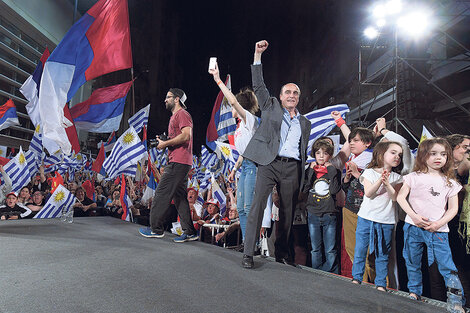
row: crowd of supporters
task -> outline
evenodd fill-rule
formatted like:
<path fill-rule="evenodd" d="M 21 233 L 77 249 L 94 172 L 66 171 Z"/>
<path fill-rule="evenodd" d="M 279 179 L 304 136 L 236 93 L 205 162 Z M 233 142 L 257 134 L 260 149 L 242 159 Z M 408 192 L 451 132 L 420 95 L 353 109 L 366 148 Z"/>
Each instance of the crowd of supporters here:
<path fill-rule="evenodd" d="M 428 139 L 420 144 L 417 153 L 413 152 L 404 138 L 386 128 L 385 119 L 378 119 L 374 130 L 363 128 L 349 129 L 339 116 L 331 113 L 347 140 L 338 154 L 333 155 L 333 142 L 327 137 L 318 139 L 313 145 L 311 154 L 315 161 L 306 165 L 307 177 L 302 194 L 296 208 L 290 243 L 291 252 L 297 264 L 352 277 L 354 283 L 371 282 L 380 290 L 395 288 L 409 291 L 411 296 L 418 299 L 423 295 L 445 301 L 445 286 L 442 275 L 444 271 L 457 271 L 467 298 L 470 291 L 470 249 L 469 241 L 470 203 L 467 192 L 470 163 L 468 151 L 470 137 L 456 134 L 441 138 Z M 238 216 L 236 184 L 231 183 L 232 178 L 220 175 L 217 182 L 226 196 L 224 212 L 221 212 L 221 203 L 213 199 L 211 188 L 202 192 L 188 183 L 188 197 L 192 220 L 203 242 L 242 250 L 243 235 Z M 109 216 L 121 218 L 123 213 L 120 197 L 121 189 L 119 181 L 99 180 L 96 174 L 87 175 L 77 172 L 71 181 L 67 174 L 63 177 L 65 187 L 77 197 L 73 207 L 75 217 Z M 0 170 L 4 182 L 0 189 L 0 215 L 2 220 L 35 217 L 50 197 L 54 174 L 44 174 L 43 166 L 29 184 L 16 193 L 11 191 L 11 180 L 0 165 Z M 148 226 L 151 199 L 141 200 L 150 177 L 144 175 L 140 181 L 126 176 L 127 193 L 133 204 L 131 208 L 133 222 Z M 259 253 L 274 255 L 273 235 L 279 218 L 276 212 L 279 201 L 274 190 L 267 204 L 259 246 Z M 177 232 L 178 217 L 175 209 L 166 219 L 166 230 Z M 438 247 L 437 242 L 427 236 L 435 234 L 450 245 L 451 255 L 446 255 L 446 247 Z M 438 180 L 432 181 L 433 168 L 443 173 Z M 434 207 L 442 206 L 441 212 L 429 211 Z M 429 190 L 421 188 L 430 182 Z M 188 182 L 194 181 L 190 175 Z"/>

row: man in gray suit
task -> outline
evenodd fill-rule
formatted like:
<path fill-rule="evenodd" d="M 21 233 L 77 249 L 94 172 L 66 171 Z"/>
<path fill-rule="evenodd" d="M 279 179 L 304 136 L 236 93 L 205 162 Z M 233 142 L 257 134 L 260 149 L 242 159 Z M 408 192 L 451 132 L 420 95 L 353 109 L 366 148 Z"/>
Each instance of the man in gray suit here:
<path fill-rule="evenodd" d="M 276 98 L 270 96 L 263 79 L 261 60 L 261 56 L 268 46 L 268 42 L 264 40 L 256 43 L 255 48 L 254 61 L 252 67 L 252 83 L 261 111 L 261 123 L 244 152 L 243 156 L 258 164 L 257 180 L 255 187 L 255 193 L 251 209 L 247 221 L 244 252 L 242 264 L 244 268 L 253 268 L 253 258 L 254 250 L 259 234 L 264 211 L 268 196 L 276 185 L 280 199 L 279 221 L 275 245 L 275 253 L 276 261 L 291 264 L 288 258 L 288 240 L 292 222 L 293 213 L 299 193 L 299 187 L 303 183 L 304 175 L 304 165 L 306 161 L 306 151 L 311 127 L 311 123 L 296 109 L 299 101 L 300 93 L 299 87 L 293 83 L 289 83 L 283 86 L 280 93 L 280 103 Z"/>

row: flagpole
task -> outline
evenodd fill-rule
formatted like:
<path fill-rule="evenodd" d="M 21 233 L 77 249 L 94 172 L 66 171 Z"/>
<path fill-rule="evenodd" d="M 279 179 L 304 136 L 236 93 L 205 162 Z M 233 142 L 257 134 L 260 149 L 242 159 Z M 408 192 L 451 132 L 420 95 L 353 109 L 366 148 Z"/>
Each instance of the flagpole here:
<path fill-rule="evenodd" d="M 134 69 L 135 68 L 131 67 L 131 71 L 132 87 L 132 102 L 131 111 L 131 115 L 132 117 L 135 113 L 135 96 L 134 83 L 135 85 L 134 76 Z"/>

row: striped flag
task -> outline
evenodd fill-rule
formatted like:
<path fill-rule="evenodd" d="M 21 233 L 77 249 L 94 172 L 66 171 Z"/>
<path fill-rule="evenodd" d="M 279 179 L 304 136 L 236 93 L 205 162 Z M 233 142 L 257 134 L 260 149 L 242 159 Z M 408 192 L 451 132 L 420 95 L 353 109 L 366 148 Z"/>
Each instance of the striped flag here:
<path fill-rule="evenodd" d="M 201 151 L 201 165 L 203 168 L 210 169 L 217 163 L 217 155 L 214 153 L 210 153 L 205 146 L 202 146 Z"/>
<path fill-rule="evenodd" d="M 26 157 L 28 156 L 31 160 L 31 157 L 35 155 L 31 153 L 29 154 L 25 154 L 20 145 L 20 149 L 19 153 L 4 166 L 4 169 L 10 178 L 12 182 L 12 191 L 17 192 L 23 187 L 29 183 L 31 179 L 29 162 Z"/>
<path fill-rule="evenodd" d="M 19 125 L 20 125 L 16 111 L 16 107 L 11 99 L 9 99 L 4 105 L 0 106 L 0 130 L 2 130 L 12 126 Z"/>
<path fill-rule="evenodd" d="M 304 115 L 311 123 L 311 130 L 309 138 L 307 155 L 310 155 L 312 145 L 316 139 L 320 137 L 325 136 L 330 133 L 332 129 L 337 125 L 334 120 L 331 116 L 331 112 L 335 111 L 339 111 L 344 119 L 347 112 L 349 112 L 349 108 L 347 104 L 339 104 L 337 105 L 330 106 L 313 111 Z"/>
<path fill-rule="evenodd" d="M 34 153 L 39 157 L 42 153 L 43 149 L 42 148 L 42 135 L 40 131 L 40 125 L 38 124 L 33 135 L 31 142 L 30 141 L 29 151 L 31 151 Z"/>
<path fill-rule="evenodd" d="M 150 108 L 150 104 L 147 105 L 147 106 L 138 111 L 138 112 L 128 119 L 129 126 L 135 127 L 134 128 L 137 133 L 141 133 L 140 132 L 144 126 L 147 126 L 148 122 L 149 112 Z"/>
<path fill-rule="evenodd" d="M 114 178 L 118 176 L 120 172 L 124 171 L 132 165 L 137 165 L 138 160 L 142 159 L 143 156 L 146 151 L 133 127 L 131 127 L 125 132 L 124 132 L 115 144 L 110 154 L 103 163 L 103 167 L 104 167 L 109 178 Z"/>
<path fill-rule="evenodd" d="M 220 215 L 223 217 L 226 209 L 226 199 L 225 195 L 215 179 L 214 175 L 213 174 L 211 178 L 212 188 L 212 198 L 218 201 L 220 206 Z"/>
<path fill-rule="evenodd" d="M 37 214 L 32 218 L 53 218 L 60 217 L 64 214 L 68 212 L 69 210 L 73 210 L 72 205 L 75 203 L 76 199 L 73 194 L 62 185 L 59 185 L 49 199 L 45 205 L 38 214 Z"/>
<path fill-rule="evenodd" d="M 132 202 L 127 193 L 126 184 L 126 180 L 124 176 L 125 175 L 121 175 L 121 181 L 120 200 L 121 206 L 123 210 L 123 215 L 122 213 L 121 219 L 125 221 L 132 221 L 132 216 L 131 209 L 129 209 L 133 206 Z"/>
<path fill-rule="evenodd" d="M 223 94 L 221 90 L 217 96 L 212 112 L 211 119 L 207 128 L 206 135 L 206 145 L 214 151 L 216 147 L 214 141 L 224 141 L 228 140 L 228 135 L 233 135 L 236 129 L 236 121 L 233 117 L 231 111 L 231 106 L 228 101 Z M 225 84 L 230 91 L 231 88 L 231 78 L 228 74 Z"/>

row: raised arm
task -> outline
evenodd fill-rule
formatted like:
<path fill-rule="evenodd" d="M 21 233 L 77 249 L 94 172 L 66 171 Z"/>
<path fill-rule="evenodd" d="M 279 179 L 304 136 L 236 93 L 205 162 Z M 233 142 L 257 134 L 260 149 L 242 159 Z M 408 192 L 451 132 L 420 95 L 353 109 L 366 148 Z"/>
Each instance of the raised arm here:
<path fill-rule="evenodd" d="M 350 148 L 348 139 L 349 135 L 351 132 L 349 128 L 342 117 L 341 118 L 341 113 L 338 111 L 333 111 L 332 113 L 331 111 L 331 116 L 335 121 L 335 122 L 340 129 L 342 133 L 346 140 L 341 149 L 336 157 L 339 157 L 343 165 L 346 163 L 350 155 Z"/>
<path fill-rule="evenodd" d="M 262 40 L 255 44 L 255 48 L 254 59 L 252 67 L 252 86 L 258 101 L 259 106 L 261 111 L 262 111 L 268 108 L 270 104 L 269 98 L 270 98 L 269 92 L 266 87 L 263 77 L 261 61 L 261 57 L 262 53 L 266 50 L 269 44 L 266 40 Z"/>
<path fill-rule="evenodd" d="M 243 121 L 245 124 L 246 122 L 246 118 L 245 111 L 241 105 L 239 103 L 236 98 L 233 94 L 220 79 L 220 75 L 219 70 L 217 62 L 216 65 L 215 69 L 211 69 L 210 68 L 209 73 L 213 75 L 214 80 L 217 84 L 224 95 L 227 99 L 229 103 L 237 112 L 240 117 Z"/>

